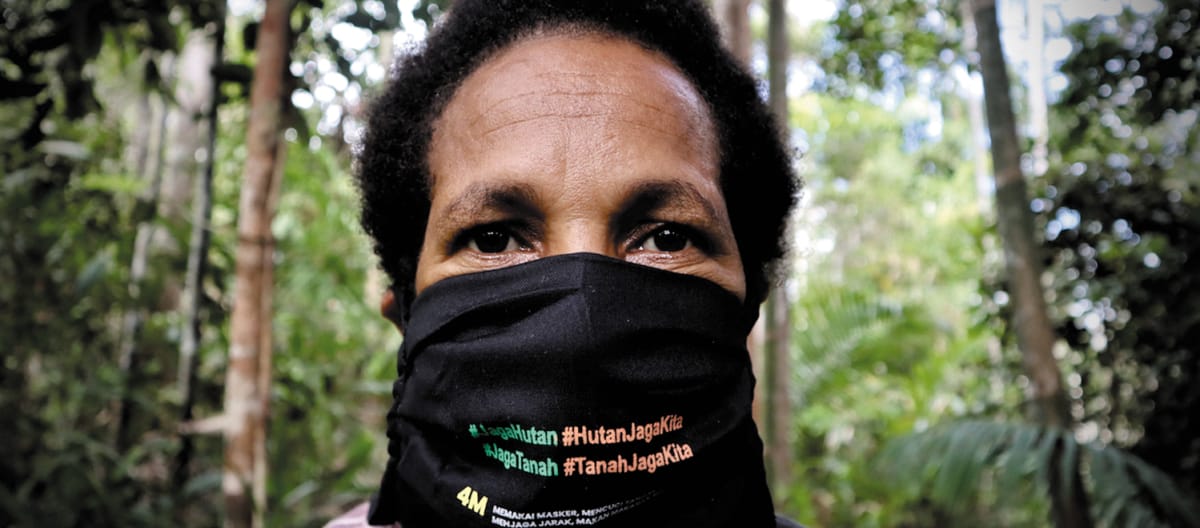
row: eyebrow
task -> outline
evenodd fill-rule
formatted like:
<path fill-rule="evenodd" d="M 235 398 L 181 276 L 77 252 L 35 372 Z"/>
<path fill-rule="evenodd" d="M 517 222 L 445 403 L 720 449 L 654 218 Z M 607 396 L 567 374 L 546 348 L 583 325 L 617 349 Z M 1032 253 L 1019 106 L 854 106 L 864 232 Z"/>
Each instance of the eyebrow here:
<path fill-rule="evenodd" d="M 723 217 L 718 208 L 690 183 L 668 180 L 643 182 L 630 188 L 620 208 L 621 213 L 615 220 L 618 225 L 626 225 L 651 212 L 666 210 L 693 211 L 698 210 L 703 211 L 706 220 L 711 223 L 716 223 Z"/>
<path fill-rule="evenodd" d="M 540 217 L 541 213 L 536 206 L 537 200 L 533 188 L 527 184 L 511 182 L 478 182 L 471 185 L 463 192 L 453 199 L 440 213 L 452 222 L 464 218 L 476 217 L 486 211 L 496 211 L 519 214 L 526 216 Z"/>

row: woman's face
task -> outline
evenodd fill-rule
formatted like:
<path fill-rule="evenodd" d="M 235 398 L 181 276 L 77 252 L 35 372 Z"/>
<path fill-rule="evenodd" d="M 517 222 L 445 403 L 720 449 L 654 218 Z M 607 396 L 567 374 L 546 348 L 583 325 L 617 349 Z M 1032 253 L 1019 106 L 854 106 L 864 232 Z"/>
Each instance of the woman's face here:
<path fill-rule="evenodd" d="M 509 266 L 552 255 L 589 252 L 707 279 L 744 299 L 746 286 L 743 269 L 719 183 L 719 156 L 714 127 L 704 102 L 690 82 L 667 59 L 627 41 L 598 35 L 549 35 L 521 41 L 493 57 L 465 79 L 435 124 L 430 150 L 431 210 L 416 273 L 416 293 L 443 278 Z"/>

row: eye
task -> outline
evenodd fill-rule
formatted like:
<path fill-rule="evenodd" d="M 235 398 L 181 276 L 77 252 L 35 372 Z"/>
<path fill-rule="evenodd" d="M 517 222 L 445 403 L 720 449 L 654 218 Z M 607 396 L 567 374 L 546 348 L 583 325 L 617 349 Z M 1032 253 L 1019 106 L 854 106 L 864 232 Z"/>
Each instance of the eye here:
<path fill-rule="evenodd" d="M 499 253 L 520 250 L 520 245 L 515 238 L 506 230 L 494 227 L 485 227 L 466 234 L 466 246 L 471 250 L 483 253 Z"/>
<path fill-rule="evenodd" d="M 661 252 L 676 252 L 684 250 L 691 246 L 692 242 L 691 238 L 680 230 L 672 227 L 664 227 L 655 231 L 645 238 L 642 244 L 642 248 L 648 251 Z"/>

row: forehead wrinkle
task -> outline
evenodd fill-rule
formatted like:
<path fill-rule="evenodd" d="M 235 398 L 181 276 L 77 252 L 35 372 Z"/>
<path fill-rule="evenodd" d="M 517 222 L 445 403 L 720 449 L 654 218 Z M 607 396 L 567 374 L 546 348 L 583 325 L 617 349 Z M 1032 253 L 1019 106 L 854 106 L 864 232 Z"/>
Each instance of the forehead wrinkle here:
<path fill-rule="evenodd" d="M 689 128 L 704 127 L 703 118 L 687 108 L 678 113 L 673 112 L 669 109 L 644 101 L 626 92 L 607 90 L 556 90 L 548 92 L 534 90 L 503 97 L 479 112 L 471 119 L 468 126 L 472 128 L 478 127 L 480 122 L 495 117 L 502 105 L 529 97 L 538 97 L 539 109 L 544 113 L 489 127 L 483 131 L 481 135 L 486 135 L 504 127 L 525 122 L 531 119 L 545 117 L 598 117 L 606 115 L 620 115 L 621 111 L 612 104 L 601 105 L 587 99 L 588 96 L 613 96 L 643 109 L 672 119 L 682 117 L 688 122 Z M 581 108 L 577 111 L 561 110 L 559 106 L 547 100 L 553 98 L 580 99 L 580 104 L 564 105 L 568 107 L 593 107 L 600 106 L 609 107 L 604 110 L 589 111 Z M 639 125 L 661 131 L 661 129 Z M 634 123 L 627 119 L 620 121 Z"/>
<path fill-rule="evenodd" d="M 637 127 L 655 131 L 665 136 L 673 137 L 682 140 L 686 143 L 690 143 L 691 135 L 675 133 L 668 130 L 645 123 L 643 123 L 628 119 L 616 119 L 616 121 Z"/>
<path fill-rule="evenodd" d="M 478 142 L 510 126 L 556 115 L 563 117 L 600 117 L 604 112 L 587 110 L 599 106 L 615 116 L 629 114 L 645 116 L 647 123 L 637 123 L 627 119 L 614 121 L 663 134 L 693 150 L 705 153 L 705 157 L 720 157 L 711 110 L 697 87 L 669 58 L 654 50 L 638 47 L 640 54 L 652 63 L 610 62 L 607 57 L 560 49 L 550 51 L 549 60 L 534 60 L 517 50 L 527 45 L 543 46 L 537 40 L 557 40 L 564 37 L 548 34 L 516 42 L 497 56 L 484 62 L 479 70 L 469 75 L 460 93 L 451 99 L 450 106 L 438 121 L 444 122 L 450 113 L 460 114 L 461 124 L 455 134 L 462 141 Z M 639 46 L 636 42 L 606 34 L 587 34 L 582 39 L 614 42 L 630 46 Z M 672 129 L 663 119 L 680 124 L 685 133 L 670 133 L 654 125 L 663 124 L 663 128 Z M 630 83 L 651 86 L 650 93 L 629 89 Z M 518 120 L 483 128 L 480 123 L 504 121 L 505 117 Z M 520 89 L 526 87 L 520 94 L 503 93 L 504 86 Z M 542 98 L 522 107 L 520 101 L 529 97 Z M 570 100 L 571 97 L 584 98 L 598 96 L 599 101 Z M 558 108 L 576 108 L 574 114 L 564 114 Z M 527 90 L 530 82 L 539 84 L 540 89 Z M 515 104 L 512 110 L 502 110 L 506 104 Z M 443 132 L 435 125 L 435 135 Z M 489 78 L 486 82 L 480 80 L 481 76 Z"/>
<path fill-rule="evenodd" d="M 484 118 L 489 116 L 500 106 L 510 102 L 528 97 L 547 98 L 557 96 L 567 98 L 573 96 L 608 95 L 625 97 L 638 104 L 651 107 L 662 112 L 662 110 L 654 106 L 631 97 L 627 93 L 614 90 L 580 90 L 558 89 L 547 91 L 535 89 L 519 93 L 508 95 L 497 99 L 486 107 L 478 111 L 469 124 L 474 125 Z"/>
<path fill-rule="evenodd" d="M 582 112 L 569 114 L 559 113 L 548 113 L 536 115 L 504 123 L 482 131 L 480 135 L 486 136 L 506 128 L 546 118 L 559 118 L 563 117 L 572 118 L 586 118 L 612 116 L 613 112 Z M 613 120 L 640 128 L 654 131 L 666 136 L 677 138 L 685 141 L 692 136 L 676 134 L 662 128 L 628 119 L 618 119 Z"/>

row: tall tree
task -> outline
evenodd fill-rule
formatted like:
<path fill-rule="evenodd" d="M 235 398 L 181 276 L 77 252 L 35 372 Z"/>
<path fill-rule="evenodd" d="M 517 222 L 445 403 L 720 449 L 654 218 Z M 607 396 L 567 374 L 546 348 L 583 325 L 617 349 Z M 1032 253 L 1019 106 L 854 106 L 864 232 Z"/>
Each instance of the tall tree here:
<path fill-rule="evenodd" d="M 1045 426 L 1070 430 L 1072 421 L 1059 367 L 1053 354 L 1056 335 L 1048 314 L 1041 278 L 1043 262 L 1035 236 L 1026 182 L 1020 163 L 1021 158 L 1006 63 L 1004 58 L 994 0 L 972 0 L 973 19 L 975 24 L 996 183 L 996 221 L 1003 242 L 1007 282 L 1013 298 L 1013 318 L 1011 322 L 1017 336 L 1024 371 L 1030 380 L 1032 403 L 1030 408 L 1034 421 Z M 1066 483 L 1056 470 L 1050 480 L 1053 511 L 1057 527 L 1090 526 L 1085 498 L 1077 471 L 1065 472 Z M 1079 455 L 1066 455 L 1059 451 L 1054 458 Z"/>
<path fill-rule="evenodd" d="M 769 470 L 774 485 L 781 490 L 789 487 L 792 458 L 791 443 L 792 429 L 790 425 L 792 412 L 790 389 L 790 303 L 785 285 L 781 284 L 771 292 L 766 302 L 765 313 L 767 336 L 763 355 L 766 404 L 763 412 Z M 785 0 L 770 0 L 768 6 L 768 55 L 769 105 L 779 125 L 784 141 L 790 142 L 787 86 L 789 55 L 789 38 Z"/>
<path fill-rule="evenodd" d="M 216 77 L 215 66 L 223 61 L 225 26 L 224 2 L 216 2 L 214 20 L 210 27 L 199 31 L 210 46 L 211 56 L 204 61 L 209 77 L 207 99 L 199 109 L 206 122 L 206 143 L 193 197 L 193 208 L 186 269 L 181 306 L 183 318 L 177 374 L 177 384 L 180 400 L 179 417 L 182 424 L 192 420 L 195 397 L 196 366 L 201 335 L 200 309 L 211 237 L 210 228 L 213 203 L 213 182 L 218 124 L 217 115 L 220 97 L 220 82 Z M 174 486 L 179 489 L 187 478 L 193 447 L 191 435 L 183 432 L 180 439 L 180 448 L 176 455 L 173 471 Z"/>
<path fill-rule="evenodd" d="M 1003 240 L 1007 278 L 1013 295 L 1015 327 L 1026 373 L 1030 376 L 1037 422 L 1067 428 L 1071 423 L 1058 365 L 1053 357 L 1052 350 L 1056 337 L 1048 317 L 1041 283 L 1042 261 L 1035 238 L 1026 182 L 1020 165 L 1021 151 L 1017 134 L 1007 69 L 1000 40 L 994 0 L 972 0 L 974 20 L 977 29 L 980 69 L 983 76 L 987 119 L 996 183 L 997 224 Z"/>
<path fill-rule="evenodd" d="M 161 104 L 156 127 L 146 126 L 137 139 L 135 173 L 147 185 L 139 198 L 135 213 L 139 218 L 132 251 L 128 288 L 133 305 L 127 309 L 122 318 L 122 328 L 118 346 L 117 363 L 124 384 L 121 397 L 114 402 L 114 418 L 113 445 L 118 451 L 125 452 L 129 443 L 130 430 L 129 425 L 134 406 L 133 397 L 138 379 L 138 347 L 146 311 L 142 288 L 146 276 L 152 241 L 157 231 L 154 216 L 158 216 L 167 132 L 167 116 L 171 112 L 168 98 L 160 95 Z M 149 105 L 150 87 L 146 86 L 142 95 L 144 117 L 151 120 L 153 112 Z M 148 164 L 151 129 L 155 132 L 154 164 Z M 165 65 L 174 65 L 173 54 L 167 52 L 160 61 Z"/>
<path fill-rule="evenodd" d="M 250 95 L 250 113 L 247 131 L 246 156 L 239 205 L 236 258 L 236 275 L 230 337 L 231 345 L 225 385 L 225 454 L 223 486 L 226 512 L 225 526 L 239 527 L 261 526 L 265 504 L 254 504 L 248 489 L 261 480 L 265 464 L 263 459 L 270 375 L 270 299 L 274 246 L 271 229 L 281 164 L 280 134 L 286 70 L 291 44 L 289 16 L 293 6 L 291 0 L 268 0 L 265 12 L 257 30 L 256 61 Z"/>

